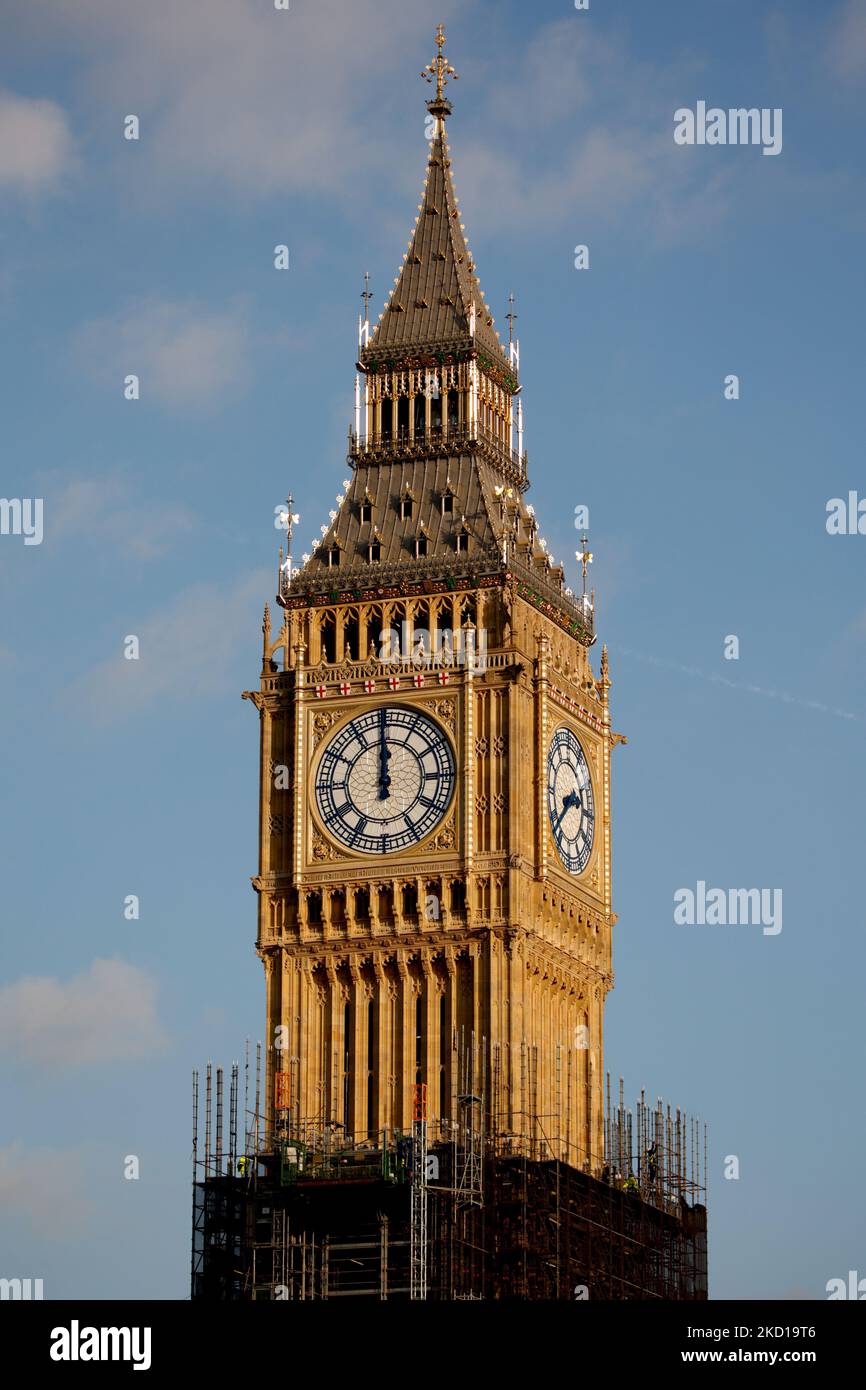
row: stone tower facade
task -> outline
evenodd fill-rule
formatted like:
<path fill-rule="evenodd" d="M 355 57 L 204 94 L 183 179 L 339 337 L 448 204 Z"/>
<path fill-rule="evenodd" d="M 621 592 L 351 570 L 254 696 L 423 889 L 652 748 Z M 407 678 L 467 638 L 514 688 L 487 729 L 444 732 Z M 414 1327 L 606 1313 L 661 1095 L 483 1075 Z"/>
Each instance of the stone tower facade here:
<path fill-rule="evenodd" d="M 260 713 L 260 834 L 258 950 L 267 978 L 267 1131 L 297 1137 L 327 1131 L 359 1146 L 410 1126 L 421 1095 L 432 1135 L 447 1136 L 466 1090 L 483 1098 L 484 1125 L 595 1172 L 603 1163 L 603 1016 L 611 973 L 610 753 L 618 738 L 611 730 L 606 652 L 595 675 L 588 656 L 595 639 L 592 598 L 573 595 L 537 535 L 522 444 L 517 351 L 500 341 L 460 220 L 445 126 L 450 110 L 441 32 L 433 63 L 429 153 L 421 204 L 396 283 L 373 330 L 362 326 L 347 485 L 316 550 L 297 569 L 281 566 L 278 626 L 265 609 L 261 687 L 246 694 Z"/>

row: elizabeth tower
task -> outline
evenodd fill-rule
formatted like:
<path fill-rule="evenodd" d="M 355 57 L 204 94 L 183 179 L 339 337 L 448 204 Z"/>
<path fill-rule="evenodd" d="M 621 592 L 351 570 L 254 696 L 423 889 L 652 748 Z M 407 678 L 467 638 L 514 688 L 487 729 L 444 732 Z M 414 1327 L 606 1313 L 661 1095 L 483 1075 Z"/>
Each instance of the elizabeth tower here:
<path fill-rule="evenodd" d="M 484 1126 L 595 1173 L 603 1163 L 603 1015 L 611 974 L 611 869 L 609 684 L 605 651 L 596 677 L 589 658 L 595 635 L 591 595 L 575 593 L 540 538 L 528 491 L 517 343 L 500 341 L 461 223 L 446 132 L 448 65 L 441 28 L 430 67 L 429 147 L 422 198 L 397 278 L 375 327 L 361 323 L 348 480 L 312 554 L 280 565 L 280 625 L 265 611 L 261 689 L 246 693 L 260 713 L 259 946 L 267 987 L 266 1134 L 298 1140 L 329 1132 L 360 1146 L 409 1129 L 422 1103 L 432 1139 L 448 1137 L 466 1092 L 483 1094 Z"/>

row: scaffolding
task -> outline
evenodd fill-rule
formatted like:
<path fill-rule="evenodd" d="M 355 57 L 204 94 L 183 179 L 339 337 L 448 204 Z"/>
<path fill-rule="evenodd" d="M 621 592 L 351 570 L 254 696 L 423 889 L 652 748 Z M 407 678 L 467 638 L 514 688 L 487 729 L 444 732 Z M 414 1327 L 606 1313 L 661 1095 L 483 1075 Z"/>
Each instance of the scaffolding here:
<path fill-rule="evenodd" d="M 427 1300 L 428 1243 L 428 1208 L 427 1185 L 428 1146 L 427 1137 L 427 1088 L 425 1084 L 417 1084 L 414 1089 L 412 1139 L 410 1245 L 410 1296 L 412 1300 Z"/>
<path fill-rule="evenodd" d="M 320 1119 L 288 1121 L 280 1110 L 270 1133 L 262 1132 L 261 1047 L 257 1046 L 254 1089 L 251 1097 L 249 1048 L 245 1059 L 243 1134 L 238 1131 L 239 1067 L 232 1063 L 226 1127 L 223 1068 L 207 1065 L 204 1089 L 204 1146 L 200 1145 L 201 1093 L 199 1073 L 193 1075 L 193 1224 L 191 1284 L 192 1298 L 214 1300 L 291 1300 L 354 1298 L 433 1300 L 494 1299 L 706 1299 L 706 1129 L 679 1109 L 641 1095 L 633 1109 L 626 1108 L 622 1080 L 615 1103 L 607 1076 L 603 1125 L 604 1152 L 590 1155 L 573 1143 L 559 1098 L 554 1116 L 539 1116 L 528 1109 L 517 1131 L 503 1132 L 488 1104 L 486 1048 L 483 1039 L 461 1039 L 455 1121 L 448 1133 L 428 1133 L 426 1094 L 416 1085 L 411 1133 L 389 1130 L 352 1136 Z M 521 1086 L 532 1106 L 533 1048 L 521 1055 Z M 497 1094 L 497 1052 L 491 1048 L 492 1093 Z"/>

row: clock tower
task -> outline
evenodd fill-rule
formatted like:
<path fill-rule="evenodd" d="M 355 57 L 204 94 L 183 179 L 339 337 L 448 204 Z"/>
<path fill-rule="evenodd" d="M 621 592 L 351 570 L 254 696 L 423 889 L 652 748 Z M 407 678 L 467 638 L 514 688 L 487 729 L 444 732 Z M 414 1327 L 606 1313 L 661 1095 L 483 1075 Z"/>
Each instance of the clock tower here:
<path fill-rule="evenodd" d="M 603 1165 L 603 1018 L 612 972 L 610 753 L 619 737 L 611 732 L 607 652 L 594 670 L 589 654 L 597 639 L 583 547 L 583 593 L 574 594 L 541 537 L 529 492 L 517 343 L 502 341 L 484 296 L 457 202 L 447 132 L 449 66 L 441 26 L 430 66 L 429 147 L 419 210 L 394 285 L 374 326 L 360 325 L 347 479 L 316 544 L 296 567 L 291 558 L 293 516 L 288 505 L 289 555 L 280 565 L 277 624 L 266 607 L 260 688 L 246 694 L 260 713 L 260 832 L 258 953 L 264 963 L 267 1003 L 266 1136 L 305 1144 L 332 1134 L 357 1147 L 386 1145 L 424 1112 L 431 1144 L 452 1134 L 461 1106 L 480 1100 L 481 1127 L 537 1158 L 558 1158 L 597 1176 Z"/>

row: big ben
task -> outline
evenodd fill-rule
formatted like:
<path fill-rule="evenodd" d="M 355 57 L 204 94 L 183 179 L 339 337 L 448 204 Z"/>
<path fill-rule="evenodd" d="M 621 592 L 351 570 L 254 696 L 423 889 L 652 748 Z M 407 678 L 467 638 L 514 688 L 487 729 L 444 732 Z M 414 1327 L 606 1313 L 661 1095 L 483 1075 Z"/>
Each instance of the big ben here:
<path fill-rule="evenodd" d="M 436 56 L 431 137 L 422 201 L 396 283 L 369 338 L 363 328 L 358 363 L 360 405 L 350 440 L 351 481 L 316 551 L 280 587 L 287 620 L 267 641 L 259 704 L 262 718 L 259 948 L 266 968 L 271 1069 L 268 1093 L 299 1129 L 329 1123 L 355 1136 L 411 1124 L 414 1086 L 426 1085 L 431 1128 L 454 1120 L 451 1056 L 473 1035 L 483 1046 L 499 1127 L 520 1132 L 522 1114 L 554 1115 L 558 1067 L 564 1135 L 589 1155 L 599 1154 L 604 1000 L 611 983 L 610 746 L 606 669 L 596 678 L 589 657 L 595 638 L 591 602 L 566 590 L 564 571 L 539 543 L 538 523 L 527 502 L 527 460 L 516 440 L 520 387 L 516 350 L 501 343 L 461 224 L 446 133 L 448 63 Z"/>
<path fill-rule="evenodd" d="M 262 1104 L 256 1103 L 254 1154 L 243 1157 L 244 1182 L 268 1191 L 268 1261 L 250 1256 L 244 1290 L 210 1296 L 331 1297 L 355 1290 L 349 1265 L 374 1268 L 362 1290 L 379 1296 L 500 1297 L 557 1296 L 594 1259 L 603 1296 L 625 1297 L 620 1232 L 602 1257 L 596 1252 L 599 1221 L 625 1228 L 609 1201 L 626 1202 L 623 1115 L 612 1115 L 604 1084 L 604 1007 L 612 983 L 611 752 L 622 737 L 611 728 L 607 652 L 593 665 L 596 631 L 585 538 L 579 592 L 551 556 L 529 503 L 518 346 L 511 329 L 500 337 L 461 221 L 446 130 L 453 77 L 440 25 L 430 65 L 429 143 L 421 202 L 394 284 L 374 325 L 361 315 L 346 477 L 329 520 L 301 561 L 291 558 L 295 516 L 287 505 L 288 552 L 279 567 L 278 623 L 265 607 L 260 688 L 245 693 L 261 716 L 257 949 L 267 982 Z M 579 1186 L 567 1200 L 575 1254 L 550 1295 L 543 1233 L 532 1237 L 534 1181 L 544 1207 L 551 1164 Z M 647 1211 L 663 1212 L 662 1179 L 684 1191 L 670 1156 L 642 1187 Z M 537 1279 L 506 1252 L 536 1241 Z M 522 1216 L 513 1208 L 512 1162 L 523 1163 Z M 640 1142 L 665 1143 L 660 1115 L 640 1129 Z M 686 1284 L 699 1297 L 698 1252 Z M 360 1178 L 375 1186 L 364 1203 Z"/>

